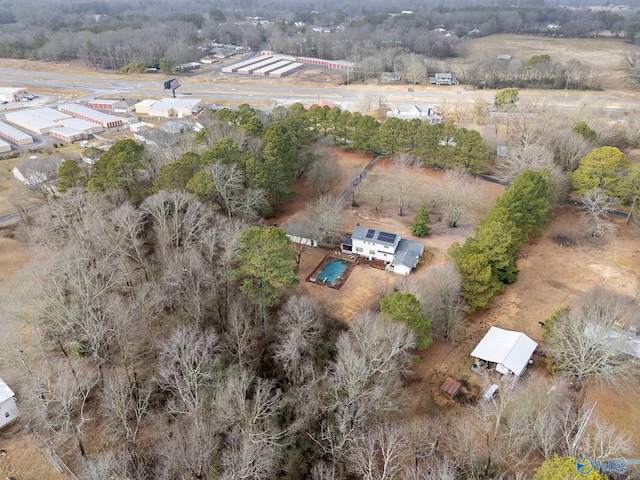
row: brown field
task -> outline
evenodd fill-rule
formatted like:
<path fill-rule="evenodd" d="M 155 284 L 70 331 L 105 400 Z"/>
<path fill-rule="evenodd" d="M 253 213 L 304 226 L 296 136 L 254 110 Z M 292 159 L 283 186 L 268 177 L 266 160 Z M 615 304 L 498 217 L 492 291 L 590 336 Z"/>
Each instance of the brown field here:
<path fill-rule="evenodd" d="M 455 344 L 438 339 L 420 355 L 421 362 L 416 366 L 417 379 L 411 386 L 413 409 L 417 415 L 437 415 L 442 407 L 457 409 L 461 406 L 440 392 L 439 387 L 447 377 L 464 379 L 479 390 L 484 380 L 470 371 L 470 352 L 490 327 L 495 326 L 524 332 L 540 344 L 543 331 L 538 322 L 543 322 L 562 306 L 568 305 L 580 294 L 592 286 L 600 284 L 632 296 L 636 295 L 640 286 L 640 238 L 634 228 L 617 219 L 620 229 L 618 236 L 598 245 L 582 237 L 578 208 L 568 205 L 558 208 L 553 219 L 539 238 L 535 238 L 524 246 L 518 264 L 520 271 L 519 280 L 493 301 L 491 309 L 468 316 L 468 326 Z M 304 281 L 306 277 L 322 259 L 326 252 L 319 249 L 309 249 L 303 253 L 297 293 L 309 295 L 322 305 L 327 314 L 348 323 L 360 311 L 371 308 L 377 309 L 380 298 L 402 282 L 403 277 L 358 264 L 339 291 Z M 363 182 L 360 207 L 356 208 L 347 207 L 342 227 L 346 233 L 358 223 L 376 228 L 382 228 L 411 237 L 409 230 L 412 215 L 422 203 L 423 195 L 443 173 L 426 168 L 421 170 L 416 192 L 405 216 L 399 217 L 393 205 L 387 204 L 378 212 L 367 203 L 365 190 L 367 179 Z M 425 239 L 426 251 L 415 273 L 420 274 L 429 266 L 443 263 L 449 246 L 473 233 L 473 228 L 503 190 L 501 186 L 482 182 L 481 186 L 484 203 L 456 229 L 450 229 L 432 216 L 433 228 L 431 235 Z M 598 401 L 595 412 L 633 436 L 635 443 L 640 446 L 640 430 L 629 427 L 640 421 L 640 410 L 630 407 L 640 400 L 640 386 L 634 386 L 621 396 L 604 388 L 590 387 L 587 402 Z M 350 179 L 346 174 L 354 165 L 364 165 L 368 158 L 342 151 L 339 157 L 343 181 L 335 193 L 342 191 Z M 276 221 L 283 222 L 293 213 L 304 207 L 304 203 L 315 194 L 300 182 L 295 187 L 298 197 Z M 544 360 L 536 355 L 530 371 L 546 371 Z M 385 165 L 382 161 L 372 171 L 371 176 L 386 176 Z M 573 241 L 572 245 L 560 244 L 555 239 L 560 234 Z"/>

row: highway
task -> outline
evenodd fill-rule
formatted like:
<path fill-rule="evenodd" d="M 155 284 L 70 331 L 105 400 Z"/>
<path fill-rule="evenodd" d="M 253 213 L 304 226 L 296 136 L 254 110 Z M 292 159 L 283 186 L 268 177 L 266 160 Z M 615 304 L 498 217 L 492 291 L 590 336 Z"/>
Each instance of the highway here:
<path fill-rule="evenodd" d="M 356 111 L 365 103 L 375 107 L 379 104 L 406 109 L 415 104 L 435 106 L 445 110 L 456 106 L 471 107 L 481 102 L 493 103 L 496 90 L 475 90 L 461 86 L 417 86 L 412 93 L 396 86 L 380 85 L 364 85 L 288 86 L 276 79 L 266 77 L 253 78 L 255 85 L 234 84 L 234 75 L 212 75 L 210 71 L 197 75 L 208 79 L 207 83 L 191 83 L 193 76 L 179 77 L 182 85 L 176 96 L 182 96 L 182 92 L 188 92 L 195 98 L 202 98 L 207 103 L 255 103 L 273 105 L 289 105 L 296 102 L 313 103 L 319 100 L 327 101 L 344 109 Z M 37 94 L 38 86 L 45 85 L 49 88 L 72 89 L 89 92 L 75 99 L 84 100 L 102 96 L 120 96 L 129 94 L 141 97 L 148 95 L 171 95 L 161 87 L 165 76 L 150 76 L 149 80 L 129 80 L 106 74 L 100 77 L 73 75 L 26 70 L 0 68 L 0 77 L 11 86 L 26 86 Z M 627 97 L 621 97 L 619 92 L 600 91 L 596 92 L 532 91 L 522 90 L 521 100 L 531 99 L 547 108 L 558 109 L 569 109 L 592 108 L 602 112 L 627 114 L 640 106 L 640 101 Z"/>

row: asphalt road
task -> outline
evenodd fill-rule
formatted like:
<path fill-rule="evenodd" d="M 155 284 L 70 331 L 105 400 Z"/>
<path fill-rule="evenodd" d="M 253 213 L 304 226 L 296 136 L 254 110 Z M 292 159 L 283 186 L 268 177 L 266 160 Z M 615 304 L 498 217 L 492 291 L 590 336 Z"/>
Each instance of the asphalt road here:
<path fill-rule="evenodd" d="M 397 86 L 369 85 L 296 87 L 285 86 L 276 79 L 262 78 L 252 86 L 234 84 L 234 77 L 229 75 L 212 75 L 209 70 L 196 75 L 209 77 L 210 83 L 189 83 L 190 76 L 180 77 L 182 88 L 175 93 L 180 96 L 182 91 L 188 91 L 195 98 L 217 99 L 240 103 L 258 100 L 272 104 L 288 105 L 296 102 L 311 103 L 320 100 L 328 101 L 344 109 L 355 110 L 365 99 L 373 105 L 382 104 L 405 109 L 416 103 L 438 106 L 449 105 L 473 106 L 479 101 L 494 102 L 495 91 L 475 90 L 461 86 L 434 86 L 418 87 L 415 92 L 399 91 Z M 27 86 L 36 93 L 38 85 L 45 85 L 50 88 L 89 90 L 89 94 L 77 99 L 82 100 L 98 96 L 119 95 L 130 93 L 138 96 L 151 95 L 170 95 L 162 87 L 163 76 L 151 77 L 144 81 L 102 77 L 91 77 L 15 69 L 0 68 L 0 77 L 12 86 Z M 547 108 L 560 109 L 576 109 L 590 106 L 600 111 L 624 114 L 640 106 L 640 102 L 604 91 L 594 92 L 573 92 L 543 91 L 529 92 L 521 91 L 522 100 L 530 97 L 544 103 Z"/>

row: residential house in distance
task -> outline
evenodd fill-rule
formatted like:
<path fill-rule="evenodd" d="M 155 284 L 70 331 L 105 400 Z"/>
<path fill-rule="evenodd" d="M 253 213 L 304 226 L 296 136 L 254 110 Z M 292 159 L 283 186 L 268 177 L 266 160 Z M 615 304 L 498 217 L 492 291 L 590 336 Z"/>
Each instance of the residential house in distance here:
<path fill-rule="evenodd" d="M 19 410 L 16 403 L 14 393 L 2 379 L 0 379 L 0 430 L 11 424 L 19 418 Z"/>
<path fill-rule="evenodd" d="M 425 111 L 414 104 L 408 111 L 402 111 L 397 107 L 392 109 L 386 113 L 386 117 L 393 118 L 408 119 L 408 120 L 416 118 L 427 122 L 431 124 L 440 123 L 442 122 L 442 115 L 432 108 L 427 108 Z"/>
<path fill-rule="evenodd" d="M 433 76 L 430 76 L 429 79 L 431 84 L 442 85 L 458 85 L 459 83 L 456 77 L 449 73 L 437 73 Z"/>
<path fill-rule="evenodd" d="M 360 226 L 356 226 L 351 236 L 341 240 L 341 249 L 346 252 L 350 252 L 372 259 L 383 260 L 386 264 L 386 270 L 407 276 L 417 265 L 424 251 L 424 243 L 417 241 L 402 238 L 397 234 Z"/>

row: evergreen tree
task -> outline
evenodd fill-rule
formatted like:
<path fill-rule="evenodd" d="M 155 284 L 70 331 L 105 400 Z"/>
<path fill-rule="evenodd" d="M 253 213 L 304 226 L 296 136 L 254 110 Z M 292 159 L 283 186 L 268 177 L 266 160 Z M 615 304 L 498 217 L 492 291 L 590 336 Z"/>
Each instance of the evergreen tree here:
<path fill-rule="evenodd" d="M 427 236 L 431 229 L 430 222 L 430 216 L 428 211 L 422 206 L 415 215 L 412 224 L 411 229 L 411 233 L 416 236 L 422 237 Z"/>

